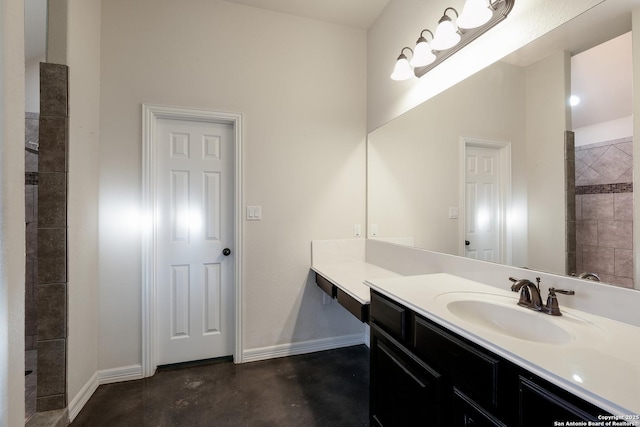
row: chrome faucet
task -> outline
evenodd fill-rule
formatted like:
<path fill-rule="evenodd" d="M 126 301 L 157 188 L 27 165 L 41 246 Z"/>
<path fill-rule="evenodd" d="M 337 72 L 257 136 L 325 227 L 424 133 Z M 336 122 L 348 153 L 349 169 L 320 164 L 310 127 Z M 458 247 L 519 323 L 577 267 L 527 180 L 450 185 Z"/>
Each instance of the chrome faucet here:
<path fill-rule="evenodd" d="M 528 308 L 535 311 L 539 311 L 552 316 L 562 316 L 556 296 L 556 292 L 568 295 L 573 295 L 576 293 L 572 290 L 557 289 L 553 287 L 549 288 L 549 293 L 546 304 L 542 303 L 539 284 L 540 284 L 540 278 L 536 277 L 536 284 L 527 279 L 517 279 L 509 276 L 509 280 L 513 282 L 511 289 L 514 292 L 520 292 L 520 297 L 518 305 Z"/>

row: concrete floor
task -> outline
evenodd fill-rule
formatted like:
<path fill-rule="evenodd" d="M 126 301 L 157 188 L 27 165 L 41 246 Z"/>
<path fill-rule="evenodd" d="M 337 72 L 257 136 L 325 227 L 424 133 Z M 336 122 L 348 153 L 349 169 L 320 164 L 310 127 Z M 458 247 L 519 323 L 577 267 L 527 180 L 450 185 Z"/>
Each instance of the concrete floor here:
<path fill-rule="evenodd" d="M 100 386 L 71 425 L 72 427 L 89 426 L 93 427 L 146 426 L 163 427 L 196 426 L 368 426 L 369 350 L 365 345 L 238 365 L 228 361 L 200 366 L 159 370 L 153 377 L 141 380 Z"/>

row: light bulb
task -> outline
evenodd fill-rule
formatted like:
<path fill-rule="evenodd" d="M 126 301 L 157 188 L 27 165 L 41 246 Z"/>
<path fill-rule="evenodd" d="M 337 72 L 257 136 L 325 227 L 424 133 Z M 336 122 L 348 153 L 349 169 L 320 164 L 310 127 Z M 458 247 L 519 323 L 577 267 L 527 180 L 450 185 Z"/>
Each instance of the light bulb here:
<path fill-rule="evenodd" d="M 478 27 L 486 23 L 492 18 L 493 14 L 492 10 L 489 7 L 489 0 L 466 0 L 462 13 L 457 20 L 457 24 L 459 28 L 470 29 Z"/>
<path fill-rule="evenodd" d="M 399 81 L 406 80 L 410 78 L 414 75 L 412 71 L 411 67 L 407 58 L 402 52 L 396 62 L 393 72 L 390 77 L 394 80 Z"/>
<path fill-rule="evenodd" d="M 458 34 L 454 24 L 448 16 L 444 15 L 441 19 L 436 30 L 434 39 L 432 40 L 431 45 L 432 49 L 440 51 L 449 49 L 456 45 L 460 40 L 460 34 Z"/>
<path fill-rule="evenodd" d="M 426 66 L 434 62 L 436 58 L 432 51 L 430 46 L 425 38 L 421 36 L 418 40 L 416 46 L 414 50 L 414 54 L 409 64 L 414 67 L 421 67 Z"/>

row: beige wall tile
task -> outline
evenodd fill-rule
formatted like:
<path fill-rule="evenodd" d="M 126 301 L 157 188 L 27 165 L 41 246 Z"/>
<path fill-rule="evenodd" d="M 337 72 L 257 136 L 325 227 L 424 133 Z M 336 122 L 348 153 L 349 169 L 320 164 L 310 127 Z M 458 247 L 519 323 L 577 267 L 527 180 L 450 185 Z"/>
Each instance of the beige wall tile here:
<path fill-rule="evenodd" d="M 633 250 L 625 249 L 614 249 L 615 259 L 615 275 L 628 278 L 633 278 Z"/>
<path fill-rule="evenodd" d="M 597 221 L 579 220 L 581 221 L 576 221 L 576 228 L 577 232 L 576 239 L 577 245 L 591 245 L 595 246 L 598 242 L 597 227 Z"/>
<path fill-rule="evenodd" d="M 633 158 L 612 145 L 591 167 L 603 176 L 607 181 L 604 183 L 611 183 L 615 181 L 633 166 Z"/>
<path fill-rule="evenodd" d="M 598 245 L 605 247 L 612 248 L 633 249 L 633 238 L 632 233 L 633 225 L 633 221 L 598 221 L 598 232 L 597 230 Z"/>
<path fill-rule="evenodd" d="M 618 220 L 633 221 L 633 193 L 618 193 L 614 195 L 614 219 Z"/>
<path fill-rule="evenodd" d="M 606 274 L 613 275 L 615 272 L 615 263 L 614 248 L 607 248 L 585 245 L 583 248 L 583 267 L 584 271 L 593 272 L 601 275 Z"/>
<path fill-rule="evenodd" d="M 613 198 L 613 194 L 609 194 L 584 194 L 582 200 L 582 215 L 585 220 L 614 220 Z"/>

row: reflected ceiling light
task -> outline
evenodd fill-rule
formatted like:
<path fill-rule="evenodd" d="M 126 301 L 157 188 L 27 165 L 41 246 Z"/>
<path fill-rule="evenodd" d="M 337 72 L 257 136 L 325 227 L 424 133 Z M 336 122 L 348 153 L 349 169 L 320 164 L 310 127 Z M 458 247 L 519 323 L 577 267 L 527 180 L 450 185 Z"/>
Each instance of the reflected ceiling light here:
<path fill-rule="evenodd" d="M 447 15 L 447 11 L 453 11 L 457 19 L 458 13 L 454 8 L 448 7 L 444 12 L 443 16 L 440 19 L 435 34 L 434 38 L 431 43 L 432 49 L 440 51 L 450 49 L 459 43 L 461 39 L 461 35 L 458 32 L 457 26 L 453 23 L 452 19 Z"/>
<path fill-rule="evenodd" d="M 489 0 L 466 0 L 463 10 L 457 20 L 458 27 L 464 29 L 469 29 L 476 28 L 488 22 L 493 17 L 493 12 L 490 8 Z"/>
<path fill-rule="evenodd" d="M 410 47 L 404 47 L 401 51 L 401 53 L 398 57 L 393 71 L 391 75 L 391 79 L 398 81 L 406 80 L 414 76 L 412 68 L 404 52 L 406 48 L 413 53 Z"/>
<path fill-rule="evenodd" d="M 513 7 L 515 0 L 466 0 L 460 15 L 453 7 L 446 8 L 439 22 L 434 35 L 429 29 L 421 32 L 415 47 L 415 51 L 407 47 L 403 48 L 390 77 L 395 80 L 406 80 L 413 75 L 420 77 L 506 18 Z M 405 49 L 409 49 L 412 54 L 410 62 L 404 53 Z M 430 33 L 432 38 L 429 43 L 424 36 L 425 31 Z M 451 19 L 455 13 L 455 22 Z"/>
<path fill-rule="evenodd" d="M 413 56 L 409 64 L 414 67 L 422 67 L 430 64 L 434 62 L 436 58 L 435 54 L 433 52 L 431 47 L 427 41 L 423 34 L 427 31 L 431 36 L 432 41 L 434 37 L 432 31 L 426 29 L 421 32 L 416 44 L 414 51 Z"/>

